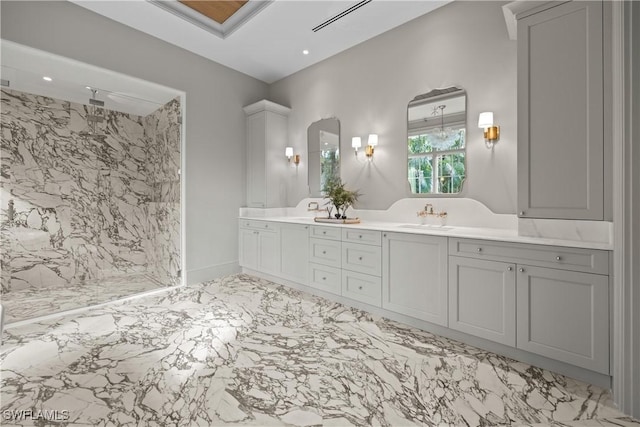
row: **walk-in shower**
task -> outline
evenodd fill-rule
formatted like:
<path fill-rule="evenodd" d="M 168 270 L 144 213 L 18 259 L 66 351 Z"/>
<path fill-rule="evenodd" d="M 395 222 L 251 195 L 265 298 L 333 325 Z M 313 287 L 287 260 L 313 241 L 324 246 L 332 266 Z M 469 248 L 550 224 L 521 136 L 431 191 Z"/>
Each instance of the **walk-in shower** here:
<path fill-rule="evenodd" d="M 0 201 L 1 299 L 7 324 L 68 310 L 86 307 L 137 294 L 181 284 L 181 164 L 183 97 L 180 92 L 2 40 L 2 80 L 8 83 L 1 88 Z"/>

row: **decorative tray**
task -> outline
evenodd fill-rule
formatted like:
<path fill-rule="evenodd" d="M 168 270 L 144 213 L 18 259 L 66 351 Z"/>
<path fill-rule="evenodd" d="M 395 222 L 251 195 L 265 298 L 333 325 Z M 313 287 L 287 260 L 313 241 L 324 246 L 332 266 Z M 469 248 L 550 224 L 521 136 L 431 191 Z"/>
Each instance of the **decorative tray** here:
<path fill-rule="evenodd" d="M 361 219 L 357 218 L 353 218 L 339 219 L 323 217 L 315 217 L 313 221 L 321 223 L 342 224 L 359 224 Z"/>

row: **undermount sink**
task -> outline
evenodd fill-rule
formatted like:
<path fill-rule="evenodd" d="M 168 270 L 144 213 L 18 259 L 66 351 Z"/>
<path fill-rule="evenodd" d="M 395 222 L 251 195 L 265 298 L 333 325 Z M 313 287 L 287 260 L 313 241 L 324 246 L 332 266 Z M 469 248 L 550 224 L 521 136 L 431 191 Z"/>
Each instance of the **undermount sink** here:
<path fill-rule="evenodd" d="M 450 230 L 454 227 L 432 224 L 402 224 L 397 227 L 402 228 L 420 229 L 425 230 L 440 230 L 444 231 L 446 230 Z"/>

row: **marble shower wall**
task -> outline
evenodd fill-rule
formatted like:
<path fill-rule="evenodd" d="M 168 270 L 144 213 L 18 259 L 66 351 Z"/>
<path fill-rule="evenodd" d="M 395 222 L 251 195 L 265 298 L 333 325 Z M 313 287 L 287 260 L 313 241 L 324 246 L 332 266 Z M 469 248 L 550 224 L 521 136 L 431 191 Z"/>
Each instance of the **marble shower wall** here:
<path fill-rule="evenodd" d="M 147 183 L 151 190 L 150 201 L 145 205 L 148 220 L 145 244 L 145 252 L 147 256 L 148 270 L 154 273 L 155 277 L 163 283 L 174 285 L 180 284 L 180 272 L 181 266 L 180 247 L 180 167 L 181 163 L 180 148 L 181 110 L 179 98 L 176 98 L 143 119 L 146 138 L 147 160 Z"/>
<path fill-rule="evenodd" d="M 160 279 L 178 270 L 167 266 L 157 275 L 158 261 L 166 258 L 179 259 L 179 224 L 179 195 L 158 196 L 159 178 L 175 168 L 170 165 L 180 157 L 179 144 L 171 143 L 176 137 L 179 142 L 179 125 L 171 126 L 165 122 L 180 109 L 174 100 L 146 118 L 105 109 L 105 121 L 99 125 L 98 136 L 85 137 L 87 106 L 7 89 L 2 89 L 0 162 L 1 166 L 1 199 L 0 222 L 2 236 L 2 292 L 31 288 L 64 287 L 132 273 L 148 273 Z M 178 153 L 168 154 L 170 149 L 178 149 Z M 161 242 L 161 247 L 154 247 L 155 242 Z"/>

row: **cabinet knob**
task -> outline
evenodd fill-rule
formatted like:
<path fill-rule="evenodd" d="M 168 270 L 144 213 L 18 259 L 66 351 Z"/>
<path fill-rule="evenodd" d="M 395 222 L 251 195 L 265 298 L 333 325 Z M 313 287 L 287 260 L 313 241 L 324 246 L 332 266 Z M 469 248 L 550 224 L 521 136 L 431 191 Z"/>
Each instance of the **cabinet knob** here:
<path fill-rule="evenodd" d="M 326 280 L 326 277 L 322 277 L 322 280 Z"/>
<path fill-rule="evenodd" d="M 524 272 L 525 271 L 524 268 L 519 268 L 519 272 Z"/>
<path fill-rule="evenodd" d="M 386 232 L 385 234 L 384 232 L 383 237 L 385 237 L 386 239 L 387 235 Z"/>
<path fill-rule="evenodd" d="M 508 268 L 507 266 L 507 271 L 512 271 L 513 269 L 510 265 Z"/>
<path fill-rule="evenodd" d="M 477 251 L 479 254 L 482 250 L 482 248 L 480 247 L 479 248 L 478 246 Z"/>
<path fill-rule="evenodd" d="M 525 214 L 525 212 L 524 211 L 520 211 L 519 214 L 519 216 L 524 216 Z"/>
<path fill-rule="evenodd" d="M 326 251 L 323 251 L 322 254 L 326 254 Z"/>
<path fill-rule="evenodd" d="M 305 225 L 304 229 L 308 229 L 310 227 L 306 226 Z"/>
<path fill-rule="evenodd" d="M 563 260 L 562 259 L 561 256 L 556 256 L 556 260 L 559 261 Z"/>
<path fill-rule="evenodd" d="M 323 235 L 326 235 L 326 231 L 323 231 Z"/>
<path fill-rule="evenodd" d="M 361 262 L 363 259 L 363 257 L 361 256 L 358 258 Z"/>
<path fill-rule="evenodd" d="M 362 235 L 359 235 L 360 240 L 362 237 Z"/>
<path fill-rule="evenodd" d="M 359 286 L 358 289 L 361 290 L 364 288 L 361 286 Z"/>

